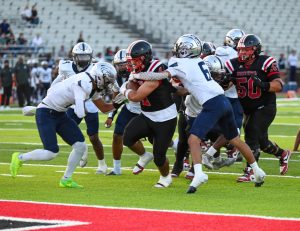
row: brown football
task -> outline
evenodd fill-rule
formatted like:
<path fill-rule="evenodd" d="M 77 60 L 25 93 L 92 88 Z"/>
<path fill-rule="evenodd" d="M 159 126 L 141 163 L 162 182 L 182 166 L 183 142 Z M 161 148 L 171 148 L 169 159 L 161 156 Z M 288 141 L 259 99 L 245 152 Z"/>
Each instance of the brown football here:
<path fill-rule="evenodd" d="M 140 86 L 137 82 L 129 81 L 126 86 L 127 86 L 127 89 L 131 89 L 136 91 L 139 87 Z"/>

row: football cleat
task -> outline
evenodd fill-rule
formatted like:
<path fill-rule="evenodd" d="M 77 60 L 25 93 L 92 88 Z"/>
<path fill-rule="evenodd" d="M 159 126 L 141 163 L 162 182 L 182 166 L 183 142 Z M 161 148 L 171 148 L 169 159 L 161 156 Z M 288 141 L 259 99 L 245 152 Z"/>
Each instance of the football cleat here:
<path fill-rule="evenodd" d="M 169 175 L 165 177 L 161 176 L 160 177 L 159 181 L 154 185 L 154 187 L 159 188 L 164 188 L 169 187 L 169 186 L 172 182 L 172 178 L 170 174 Z"/>
<path fill-rule="evenodd" d="M 223 159 L 215 161 L 211 164 L 213 164 L 213 169 L 216 170 L 217 170 L 225 166 L 228 166 L 226 167 L 230 166 L 235 163 L 236 159 L 234 158 L 225 158 L 227 159 L 221 158 Z"/>
<path fill-rule="evenodd" d="M 287 173 L 288 169 L 288 164 L 291 154 L 292 153 L 288 150 L 287 150 L 283 151 L 283 152 L 279 160 L 280 168 L 280 173 L 281 175 L 285 175 Z"/>
<path fill-rule="evenodd" d="M 257 171 L 254 172 L 255 182 L 255 187 L 261 187 L 259 186 L 263 185 L 264 181 L 264 179 L 266 175 L 264 171 L 262 169 L 258 168 Z"/>
<path fill-rule="evenodd" d="M 23 160 L 22 162 L 19 158 L 20 153 L 18 152 L 16 152 L 12 154 L 12 157 L 10 167 L 11 176 L 14 178 L 16 177 L 19 169 L 23 164 Z"/>
<path fill-rule="evenodd" d="M 96 174 L 106 174 L 107 170 L 107 165 L 105 164 L 106 165 L 98 166 L 98 167 L 96 171 Z"/>
<path fill-rule="evenodd" d="M 185 176 L 185 178 L 189 180 L 193 180 L 194 176 L 194 173 L 189 171 L 188 171 Z"/>
<path fill-rule="evenodd" d="M 172 169 L 171 174 L 174 175 L 174 178 L 176 174 L 177 178 L 181 173 L 183 169 L 183 162 L 181 161 L 175 161 L 175 162 Z"/>
<path fill-rule="evenodd" d="M 184 157 L 183 168 L 184 171 L 188 171 L 190 169 L 190 165 L 189 160 L 188 158 Z"/>
<path fill-rule="evenodd" d="M 141 173 L 149 162 L 152 160 L 153 160 L 153 154 L 151 153 L 146 152 L 144 155 L 140 156 L 139 160 L 136 165 L 133 169 L 133 174 L 137 175 Z"/>
<path fill-rule="evenodd" d="M 203 155 L 202 156 L 202 163 L 205 167 L 209 169 L 213 169 L 213 163 L 212 165 L 213 157 L 208 155 L 209 154 L 205 154 Z"/>
<path fill-rule="evenodd" d="M 198 187 L 202 184 L 207 182 L 208 180 L 208 175 L 202 172 L 200 172 L 202 173 L 196 176 L 195 175 L 187 191 L 187 193 L 194 193 L 196 192 Z"/>
<path fill-rule="evenodd" d="M 61 179 L 59 185 L 60 187 L 67 188 L 83 188 L 83 186 L 78 184 L 71 179 L 73 178 L 69 178 L 65 179 Z"/>
<path fill-rule="evenodd" d="M 118 173 L 114 171 L 112 171 L 106 174 L 106 176 L 120 175 L 122 174 L 120 173 Z"/>
<path fill-rule="evenodd" d="M 253 171 L 251 167 L 246 167 L 244 170 L 244 175 L 240 177 L 237 178 L 237 182 L 241 183 L 242 182 L 255 182 L 255 177 Z"/>

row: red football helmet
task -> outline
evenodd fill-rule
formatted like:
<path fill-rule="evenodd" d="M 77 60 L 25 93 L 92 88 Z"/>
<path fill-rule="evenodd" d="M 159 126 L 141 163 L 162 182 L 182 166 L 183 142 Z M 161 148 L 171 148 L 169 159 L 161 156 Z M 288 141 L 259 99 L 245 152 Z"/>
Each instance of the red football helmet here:
<path fill-rule="evenodd" d="M 138 73 L 142 71 L 148 66 L 149 66 L 152 59 L 153 58 L 152 53 L 152 46 L 147 41 L 141 40 L 137 40 L 129 45 L 126 56 L 127 57 L 127 61 L 131 63 L 131 67 L 133 72 Z"/>
<path fill-rule="evenodd" d="M 262 47 L 260 38 L 258 36 L 251 34 L 246 34 L 248 35 L 244 35 L 239 41 L 238 46 L 237 44 L 238 58 L 239 62 L 241 62 L 246 63 L 254 60 L 261 52 Z"/>

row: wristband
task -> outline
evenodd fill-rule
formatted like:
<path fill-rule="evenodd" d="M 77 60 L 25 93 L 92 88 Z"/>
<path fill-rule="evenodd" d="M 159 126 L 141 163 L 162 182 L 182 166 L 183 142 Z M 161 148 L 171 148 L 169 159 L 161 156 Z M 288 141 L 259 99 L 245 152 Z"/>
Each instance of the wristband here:
<path fill-rule="evenodd" d="M 128 99 L 128 94 L 133 90 L 131 89 L 126 89 L 125 92 L 125 94 L 124 94 L 127 99 Z"/>

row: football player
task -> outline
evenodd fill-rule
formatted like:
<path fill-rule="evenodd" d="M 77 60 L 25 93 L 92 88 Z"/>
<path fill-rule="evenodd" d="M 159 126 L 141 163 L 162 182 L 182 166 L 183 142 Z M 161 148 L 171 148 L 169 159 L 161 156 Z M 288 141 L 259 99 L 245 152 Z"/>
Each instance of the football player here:
<path fill-rule="evenodd" d="M 216 50 L 216 46 L 211 42 L 203 42 L 203 44 L 202 51 L 200 56 L 202 59 L 209 55 L 214 55 Z"/>
<path fill-rule="evenodd" d="M 46 95 L 47 91 L 50 87 L 52 80 L 52 69 L 48 67 L 48 62 L 46 61 L 42 61 L 41 64 L 41 66 L 38 71 L 39 75 L 39 83 L 41 87 L 41 93 L 40 91 L 41 97 L 42 98 L 44 98 Z"/>
<path fill-rule="evenodd" d="M 228 159 L 220 159 L 213 162 L 213 166 L 211 165 L 206 167 L 211 168 L 218 169 L 224 166 L 229 166 L 237 160 L 242 162 L 242 157 L 237 149 L 232 145 L 228 144 L 228 141 L 221 135 L 211 147 L 207 150 L 206 154 L 210 156 L 214 156 L 220 148 L 226 144 Z M 217 47 L 215 53 L 218 58 L 224 63 L 228 60 L 237 57 L 237 45 L 241 37 L 245 34 L 243 30 L 239 29 L 232 29 L 226 34 L 224 42 L 224 46 Z M 243 115 L 243 111 L 237 95 L 236 87 L 232 84 L 226 88 L 224 94 L 229 100 L 233 109 L 234 114 L 237 127 L 240 131 L 242 125 Z"/>
<path fill-rule="evenodd" d="M 160 188 L 169 186 L 172 182 L 172 178 L 169 172 L 169 162 L 166 156 L 167 150 L 173 136 L 176 127 L 177 117 L 177 112 L 176 107 L 171 95 L 175 88 L 174 89 L 167 79 L 160 81 L 149 81 L 137 80 L 137 83 L 125 82 L 120 89 L 120 92 L 126 96 L 131 101 L 140 102 L 141 108 L 141 114 L 133 118 L 129 123 L 125 129 L 123 143 L 140 156 L 139 160 L 133 170 L 133 174 L 137 174 L 141 173 L 147 164 L 153 159 L 160 172 L 161 175 L 155 187 Z M 166 66 L 158 60 L 153 60 L 152 47 L 147 41 L 141 40 L 137 40 L 129 45 L 127 52 L 127 59 L 131 64 L 133 71 L 132 73 L 147 72 L 152 73 L 164 70 Z M 150 137 L 153 141 L 153 154 L 146 152 L 142 144 L 139 140 L 145 137 Z M 139 86 L 134 89 L 134 85 L 138 85 Z"/>
<path fill-rule="evenodd" d="M 37 107 L 36 112 L 36 122 L 39 133 L 44 149 L 38 149 L 25 153 L 21 153 L 17 152 L 13 153 L 10 167 L 11 175 L 16 178 L 19 169 L 25 161 L 32 160 L 37 160 L 41 161 L 54 159 L 58 154 L 59 150 L 56 133 L 68 144 L 73 148 L 69 156 L 66 170 L 59 183 L 60 187 L 75 188 L 81 188 L 82 186 L 73 181 L 72 176 L 75 169 L 79 163 L 87 148 L 83 134 L 74 120 L 69 117 L 66 112 L 71 105 L 75 105 L 74 111 L 78 118 L 82 118 L 86 116 L 85 105 L 86 100 L 91 99 L 102 112 L 107 112 L 116 108 L 111 104 L 106 104 L 101 97 L 103 92 L 105 92 L 116 79 L 116 72 L 114 68 L 110 63 L 100 62 L 94 65 L 90 72 L 83 72 L 75 75 L 71 78 L 66 79 L 49 88 L 47 95 Z"/>
<path fill-rule="evenodd" d="M 236 86 L 239 98 L 244 111 L 245 117 L 244 124 L 245 140 L 252 150 L 257 162 L 259 159 L 260 154 L 259 149 L 269 154 L 275 155 L 279 160 L 280 170 L 280 174 L 283 175 L 288 171 L 288 163 L 291 153 L 289 150 L 284 150 L 268 139 L 268 129 L 276 115 L 276 92 L 280 92 L 282 89 L 283 83 L 279 76 L 279 72 L 276 61 L 273 57 L 265 55 L 261 55 L 262 49 L 262 44 L 260 38 L 253 34 L 247 34 L 242 37 L 237 45 L 238 57 L 227 61 L 226 63 L 226 67 L 231 76 L 232 81 Z M 248 161 L 245 171 L 245 174 L 237 179 L 238 182 L 250 182 L 253 178 L 253 171 Z"/>
<path fill-rule="evenodd" d="M 90 45 L 84 42 L 80 42 L 73 47 L 72 51 L 73 61 L 65 60 L 61 60 L 59 63 L 59 74 L 52 84 L 52 86 L 64 79 L 68 78 L 73 75 L 78 73 L 85 72 L 89 72 L 93 66 L 92 61 L 93 50 Z M 98 167 L 96 171 L 97 174 L 105 174 L 107 170 L 107 167 L 104 156 L 104 151 L 103 146 L 98 134 L 99 130 L 99 122 L 98 109 L 90 100 L 85 101 L 85 106 L 87 113 L 84 119 L 86 123 L 87 129 L 87 133 L 91 142 L 97 158 L 98 160 Z M 74 108 L 70 107 L 67 112 L 70 117 L 75 120 L 77 124 L 80 124 L 83 118 L 78 118 L 74 112 Z M 80 162 L 80 166 L 82 167 L 86 166 L 88 157 L 88 151 L 87 151 Z"/>
<path fill-rule="evenodd" d="M 140 103 L 130 101 L 124 105 L 117 117 L 114 130 L 112 145 L 113 161 L 113 170 L 106 175 L 121 175 L 121 157 L 123 150 L 123 136 L 125 128 L 132 118 L 133 118 L 140 114 L 141 110 Z M 130 68 L 128 67 L 129 63 L 127 62 L 126 53 L 126 49 L 120 49 L 115 55 L 113 61 L 114 66 L 117 72 L 117 76 L 127 81 L 130 73 Z M 107 128 L 111 126 L 116 110 L 114 112 L 110 114 L 105 124 Z"/>
<path fill-rule="evenodd" d="M 186 193 L 195 193 L 198 187 L 207 181 L 208 177 L 202 170 L 202 161 L 207 162 L 206 156 L 202 158 L 200 144 L 210 130 L 217 125 L 219 125 L 226 139 L 232 144 L 238 148 L 253 168 L 255 179 L 255 186 L 260 186 L 264 183 L 265 173 L 258 165 L 248 145 L 240 139 L 236 126 L 230 102 L 224 95 L 224 91 L 220 85 L 215 81 L 212 78 L 208 68 L 200 56 L 202 49 L 202 41 L 194 35 L 190 34 L 186 34 L 178 38 L 174 45 L 173 52 L 174 56 L 169 60 L 168 69 L 160 73 L 154 73 L 148 72 L 133 74 L 132 78 L 153 80 L 162 79 L 174 76 L 180 80 L 185 88 L 197 99 L 198 103 L 202 105 L 202 110 L 195 120 L 190 131 L 190 135 L 188 141 L 193 161 L 194 167 L 195 175 Z"/>

